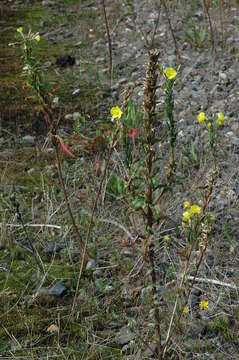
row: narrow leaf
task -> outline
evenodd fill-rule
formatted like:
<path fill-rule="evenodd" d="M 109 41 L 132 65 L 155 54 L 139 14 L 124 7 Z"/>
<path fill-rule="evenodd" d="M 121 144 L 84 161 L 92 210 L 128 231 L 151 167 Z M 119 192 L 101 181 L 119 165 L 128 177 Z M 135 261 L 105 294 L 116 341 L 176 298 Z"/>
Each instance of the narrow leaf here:
<path fill-rule="evenodd" d="M 58 136 L 59 141 L 62 149 L 67 155 L 73 159 L 77 158 L 75 156 L 68 148 L 61 137 Z"/>

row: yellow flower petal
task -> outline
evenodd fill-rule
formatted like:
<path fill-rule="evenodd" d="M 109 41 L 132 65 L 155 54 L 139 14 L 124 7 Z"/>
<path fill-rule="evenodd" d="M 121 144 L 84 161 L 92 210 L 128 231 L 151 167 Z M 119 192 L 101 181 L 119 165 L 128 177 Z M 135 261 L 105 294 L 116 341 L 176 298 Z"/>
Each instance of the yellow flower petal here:
<path fill-rule="evenodd" d="M 185 201 L 184 204 L 184 208 L 189 209 L 190 207 L 190 203 L 187 201 Z"/>
<path fill-rule="evenodd" d="M 177 71 L 171 67 L 167 67 L 164 71 L 165 76 L 170 80 L 173 80 L 177 75 Z"/>
<path fill-rule="evenodd" d="M 17 28 L 17 32 L 20 33 L 24 32 L 23 31 L 23 29 L 24 28 L 21 27 Z"/>
<path fill-rule="evenodd" d="M 115 106 L 117 107 L 112 107 L 110 112 L 112 117 L 112 119 L 120 119 L 123 113 L 120 108 L 121 107 Z"/>
<path fill-rule="evenodd" d="M 189 211 L 185 211 L 183 214 L 183 221 L 186 222 L 190 220 L 191 216 L 191 215 Z"/>
<path fill-rule="evenodd" d="M 206 300 L 202 300 L 204 301 L 201 301 L 199 305 L 201 310 L 207 310 L 208 306 L 208 301 Z"/>
<path fill-rule="evenodd" d="M 206 116 L 204 112 L 200 112 L 197 117 L 198 122 L 201 123 L 205 121 L 206 117 Z"/>
<path fill-rule="evenodd" d="M 40 41 L 40 36 L 41 35 L 37 34 L 34 39 L 38 42 Z"/>
<path fill-rule="evenodd" d="M 217 115 L 218 119 L 219 122 L 223 122 L 225 119 L 225 117 L 223 113 L 219 112 Z"/>
<path fill-rule="evenodd" d="M 201 207 L 197 205 L 192 205 L 190 208 L 189 212 L 191 216 L 195 215 L 199 213 L 200 213 L 201 209 Z"/>
<path fill-rule="evenodd" d="M 212 126 L 213 125 L 209 122 L 207 125 L 207 128 L 210 130 Z"/>
<path fill-rule="evenodd" d="M 184 306 L 183 311 L 184 314 L 186 314 L 190 311 L 189 310 L 188 306 Z"/>

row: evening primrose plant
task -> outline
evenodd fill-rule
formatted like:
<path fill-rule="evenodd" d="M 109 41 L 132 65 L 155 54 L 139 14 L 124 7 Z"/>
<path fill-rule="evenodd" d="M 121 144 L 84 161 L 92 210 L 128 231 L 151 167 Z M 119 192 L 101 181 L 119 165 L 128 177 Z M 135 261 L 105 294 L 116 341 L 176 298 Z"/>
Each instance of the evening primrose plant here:
<path fill-rule="evenodd" d="M 69 156 L 75 160 L 75 157 L 66 145 L 61 137 L 57 134 L 58 130 L 57 126 L 58 122 L 55 118 L 54 113 L 49 100 L 49 85 L 43 77 L 43 71 L 41 66 L 34 56 L 34 49 L 36 44 L 40 42 L 40 36 L 39 32 L 33 33 L 30 29 L 26 34 L 21 26 L 16 30 L 20 38 L 19 42 L 12 44 L 8 44 L 13 46 L 20 45 L 22 50 L 23 67 L 22 74 L 26 85 L 32 90 L 35 97 L 37 98 L 49 130 L 51 143 L 55 151 L 56 161 L 59 179 L 68 213 L 74 230 L 79 242 L 82 251 L 84 251 L 90 258 L 88 249 L 85 246 L 80 233 L 71 209 L 71 207 L 64 182 L 59 151 L 59 145 L 64 152 Z"/>
<path fill-rule="evenodd" d="M 170 233 L 166 232 L 157 237 L 159 231 L 164 225 L 171 208 L 169 204 L 175 191 L 177 155 L 176 149 L 177 141 L 177 123 L 175 119 L 175 112 L 174 87 L 179 76 L 179 68 L 165 67 L 159 64 L 159 51 L 151 48 L 147 50 L 147 57 L 146 76 L 144 86 L 144 101 L 141 110 L 130 101 L 128 92 L 122 105 L 115 104 L 108 111 L 108 124 L 110 129 L 105 136 L 107 137 L 104 164 L 101 168 L 97 189 L 87 226 L 86 235 L 83 241 L 72 213 L 63 178 L 59 153 L 59 147 L 74 160 L 75 156 L 68 148 L 58 134 L 57 122 L 50 104 L 48 93 L 48 86 L 43 77 L 43 73 L 40 65 L 34 56 L 34 47 L 41 41 L 39 33 L 25 32 L 21 26 L 17 30 L 23 54 L 23 74 L 26 84 L 31 87 L 39 101 L 49 129 L 52 145 L 55 150 L 58 173 L 63 192 L 66 205 L 73 228 L 79 240 L 82 252 L 82 259 L 71 314 L 74 314 L 76 304 L 85 262 L 90 256 L 88 245 L 94 222 L 100 195 L 109 175 L 108 183 L 116 194 L 122 195 L 128 214 L 139 217 L 140 229 L 134 226 L 137 235 L 131 243 L 123 246 L 136 246 L 136 241 L 141 242 L 142 257 L 149 269 L 152 295 L 152 306 L 154 317 L 155 333 L 157 340 L 157 360 L 165 359 L 170 342 L 177 329 L 182 315 L 189 313 L 188 300 L 201 264 L 205 256 L 214 217 L 208 210 L 209 205 L 218 175 L 217 164 L 217 148 L 219 127 L 223 125 L 225 118 L 224 114 L 220 112 L 215 115 L 207 116 L 204 112 L 200 112 L 197 117 L 198 123 L 205 128 L 208 133 L 208 141 L 213 161 L 213 166 L 208 177 L 206 188 L 200 199 L 194 200 L 185 199 L 180 212 L 180 217 L 175 222 L 175 227 Z M 171 310 L 168 303 L 169 319 L 162 318 L 162 311 L 158 296 L 159 280 L 156 265 L 156 257 L 157 243 L 160 237 L 160 251 L 166 248 L 169 253 L 173 237 L 173 232 L 176 227 L 177 237 L 183 250 L 184 260 L 181 264 L 182 273 L 173 293 L 173 306 Z M 163 80 L 162 90 L 165 95 L 165 122 L 162 122 L 157 113 L 156 93 L 159 75 Z M 113 173 L 111 167 L 113 154 L 117 153 L 118 148 L 123 152 L 124 160 L 116 168 L 123 165 L 124 169 L 119 176 Z M 161 153 L 161 143 L 163 136 L 157 134 L 156 129 L 162 130 L 164 123 L 167 130 L 168 153 L 164 157 Z M 199 259 L 193 262 L 193 256 L 194 252 L 199 252 Z M 205 299 L 200 307 L 204 310 L 209 306 Z M 193 280 L 189 283 L 188 276 L 193 267 Z M 166 209 L 161 212 L 161 206 Z M 182 293 L 187 293 L 183 298 Z M 165 167 L 165 157 L 167 162 Z"/>
<path fill-rule="evenodd" d="M 218 127 L 222 126 L 223 125 L 225 120 L 225 116 L 223 113 L 219 112 L 216 114 L 209 116 L 207 116 L 204 112 L 200 112 L 197 117 L 197 119 L 200 124 L 205 126 L 207 131 L 208 131 L 209 141 L 209 145 L 212 156 L 213 157 L 214 169 L 216 169 L 217 155 L 217 151 L 218 153 L 217 147 Z"/>
<path fill-rule="evenodd" d="M 158 68 L 161 74 L 164 78 L 165 80 L 164 89 L 166 96 L 165 104 L 166 108 L 167 121 L 168 135 L 170 146 L 170 158 L 171 156 L 170 163 L 173 168 L 174 167 L 175 161 L 175 144 L 177 135 L 175 119 L 174 118 L 174 97 L 173 92 L 174 86 L 180 67 L 176 70 L 174 68 L 170 67 L 163 68 L 161 65 L 158 65 Z"/>
<path fill-rule="evenodd" d="M 34 33 L 30 30 L 26 33 L 24 33 L 23 28 L 19 27 L 17 30 L 18 34 L 20 34 L 21 38 L 19 43 L 20 43 L 22 50 L 22 57 L 24 65 L 22 72 L 22 75 L 27 86 L 35 90 L 35 95 L 43 97 L 43 92 L 49 90 L 49 84 L 43 81 L 43 70 L 41 66 L 34 56 L 33 54 L 35 46 L 39 43 L 41 39 L 39 32 Z"/>

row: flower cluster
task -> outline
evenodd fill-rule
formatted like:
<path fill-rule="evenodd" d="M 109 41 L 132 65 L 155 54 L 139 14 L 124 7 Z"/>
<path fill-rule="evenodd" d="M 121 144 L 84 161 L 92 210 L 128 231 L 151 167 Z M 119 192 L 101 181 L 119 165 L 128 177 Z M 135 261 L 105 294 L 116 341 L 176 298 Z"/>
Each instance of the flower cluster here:
<path fill-rule="evenodd" d="M 208 308 L 208 303 L 209 305 L 208 300 L 202 300 L 199 305 L 201 311 L 202 310 L 207 310 Z"/>
<path fill-rule="evenodd" d="M 187 210 L 183 212 L 183 219 L 182 226 L 183 228 L 186 227 L 186 223 L 190 221 L 190 220 L 196 216 L 201 212 L 201 208 L 200 206 L 195 204 L 191 205 L 189 205 L 191 204 L 187 201 L 184 202 L 184 208 Z"/>
<path fill-rule="evenodd" d="M 198 122 L 201 123 L 206 123 L 207 128 L 210 130 L 214 121 L 214 117 L 210 118 L 207 118 L 206 114 L 204 112 L 200 112 L 197 117 Z M 216 125 L 219 126 L 223 125 L 225 119 L 225 115 L 223 113 L 219 112 L 220 113 L 217 113 Z"/>
<path fill-rule="evenodd" d="M 202 300 L 201 302 L 200 300 L 199 306 L 200 310 L 207 310 L 208 308 L 209 303 L 208 300 Z M 184 306 L 183 311 L 184 314 L 188 314 L 189 310 L 189 308 L 186 304 L 186 306 Z"/>
<path fill-rule="evenodd" d="M 37 31 L 37 33 L 31 33 L 29 30 L 28 36 L 29 40 L 37 40 L 35 41 L 39 42 L 41 38 L 40 39 L 40 35 Z M 25 40 L 24 32 L 23 34 L 23 29 L 24 28 L 21 27 L 17 28 L 17 32 L 22 35 L 22 36 Z"/>

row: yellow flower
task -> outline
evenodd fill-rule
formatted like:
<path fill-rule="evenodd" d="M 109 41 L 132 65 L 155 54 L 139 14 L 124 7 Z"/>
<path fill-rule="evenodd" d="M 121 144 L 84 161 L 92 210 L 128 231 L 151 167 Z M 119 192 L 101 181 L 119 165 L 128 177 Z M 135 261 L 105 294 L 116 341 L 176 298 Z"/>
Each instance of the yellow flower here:
<path fill-rule="evenodd" d="M 163 238 L 165 242 L 168 242 L 170 239 L 169 235 L 165 235 L 164 238 Z"/>
<path fill-rule="evenodd" d="M 225 119 L 225 117 L 223 113 L 219 112 L 217 115 L 218 119 L 217 118 L 217 123 L 215 123 L 219 126 L 221 126 L 223 123 Z"/>
<path fill-rule="evenodd" d="M 112 118 L 113 119 L 120 119 L 123 113 L 120 108 L 121 107 L 115 106 L 117 107 L 112 107 L 110 111 Z"/>
<path fill-rule="evenodd" d="M 34 39 L 38 42 L 40 41 L 40 36 L 41 35 L 37 34 Z"/>
<path fill-rule="evenodd" d="M 24 32 L 23 31 L 23 29 L 24 28 L 21 27 L 17 28 L 17 32 L 20 33 Z"/>
<path fill-rule="evenodd" d="M 189 310 L 188 306 L 184 306 L 183 311 L 184 314 L 186 314 L 190 311 Z"/>
<path fill-rule="evenodd" d="M 210 130 L 212 126 L 213 125 L 209 122 L 207 125 L 207 128 Z"/>
<path fill-rule="evenodd" d="M 164 71 L 165 76 L 170 80 L 173 80 L 177 75 L 177 71 L 171 67 L 167 67 Z"/>
<path fill-rule="evenodd" d="M 217 115 L 218 119 L 218 121 L 223 122 L 225 119 L 225 117 L 223 113 L 219 112 Z"/>
<path fill-rule="evenodd" d="M 204 301 L 201 301 L 199 305 L 201 310 L 207 310 L 208 306 L 208 301 L 206 300 L 202 300 Z"/>
<path fill-rule="evenodd" d="M 189 209 L 190 207 L 190 203 L 187 201 L 185 201 L 184 204 L 184 208 Z"/>
<path fill-rule="evenodd" d="M 198 122 L 201 123 L 205 121 L 206 117 L 206 116 L 204 112 L 200 112 L 197 117 Z"/>
<path fill-rule="evenodd" d="M 191 215 L 189 211 L 185 211 L 183 214 L 183 221 L 186 222 L 190 220 L 191 216 Z"/>
<path fill-rule="evenodd" d="M 189 212 L 192 217 L 194 215 L 200 213 L 201 209 L 201 207 L 197 205 L 192 205 L 190 208 Z"/>

